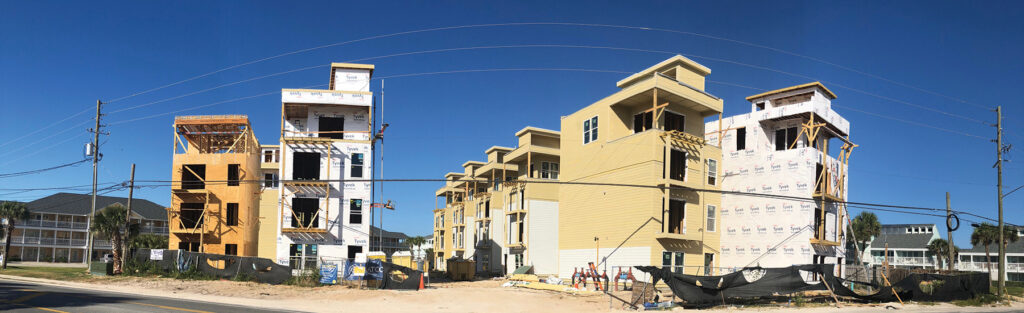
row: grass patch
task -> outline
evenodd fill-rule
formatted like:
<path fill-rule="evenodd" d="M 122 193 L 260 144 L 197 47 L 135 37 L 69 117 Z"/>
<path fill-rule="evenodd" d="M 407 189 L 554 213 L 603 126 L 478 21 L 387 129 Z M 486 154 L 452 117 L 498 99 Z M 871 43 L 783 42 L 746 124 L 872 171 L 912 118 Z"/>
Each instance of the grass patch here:
<path fill-rule="evenodd" d="M 1018 282 L 1006 281 L 1006 290 L 1008 294 L 1016 296 L 1024 296 L 1024 282 Z"/>
<path fill-rule="evenodd" d="M 0 270 L 0 274 L 37 278 L 66 281 L 90 280 L 92 276 L 86 273 L 86 268 L 62 267 L 36 267 L 14 266 L 8 266 L 8 269 Z"/>
<path fill-rule="evenodd" d="M 952 302 L 955 305 L 962 307 L 968 306 L 972 306 L 977 307 L 987 305 L 997 304 L 1001 303 L 1001 302 L 998 296 L 993 294 L 983 294 L 974 298 L 965 300 L 956 300 Z"/>

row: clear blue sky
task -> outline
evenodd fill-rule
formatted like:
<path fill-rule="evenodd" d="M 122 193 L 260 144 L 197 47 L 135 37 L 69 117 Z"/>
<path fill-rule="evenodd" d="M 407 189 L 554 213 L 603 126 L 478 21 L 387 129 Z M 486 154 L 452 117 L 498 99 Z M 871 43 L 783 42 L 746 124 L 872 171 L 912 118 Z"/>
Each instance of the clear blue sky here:
<path fill-rule="evenodd" d="M 426 32 L 371 40 L 291 55 L 238 68 L 107 105 L 111 112 L 249 78 L 310 66 L 413 51 L 479 46 L 543 44 L 603 46 L 669 51 L 685 54 L 712 69 L 708 91 L 725 99 L 726 116 L 745 113 L 750 105 L 742 98 L 760 91 L 733 84 L 771 90 L 812 80 L 724 61 L 720 59 L 821 79 L 839 96 L 836 110 L 852 122 L 852 139 L 859 144 L 851 159 L 850 200 L 944 208 L 944 191 L 951 191 L 954 208 L 996 217 L 994 144 L 984 139 L 949 133 L 851 110 L 845 107 L 991 138 L 994 128 L 904 104 L 910 103 L 993 123 L 994 113 L 934 93 L 987 106 L 1004 105 L 1009 143 L 1017 144 L 1005 173 L 1006 190 L 1024 184 L 1024 106 L 1016 94 L 1024 68 L 1024 17 L 1020 2 L 933 2 L 918 6 L 904 1 L 875 4 L 815 1 L 764 4 L 751 1 L 704 3 L 669 1 L 623 5 L 563 1 L 445 4 L 426 2 L 364 6 L 370 3 L 252 3 L 191 1 L 171 2 L 6 2 L 0 17 L 0 174 L 35 169 L 80 159 L 93 111 L 60 121 L 93 106 L 96 99 L 110 100 L 232 65 L 305 48 L 388 33 L 467 24 L 523 22 L 572 22 L 657 27 L 748 42 L 809 56 L 926 90 L 917 90 L 805 58 L 732 42 L 676 33 L 576 26 L 506 26 Z M 615 91 L 615 82 L 627 74 L 592 72 L 526 71 L 443 74 L 386 79 L 386 117 L 388 124 L 384 169 L 386 178 L 439 178 L 469 160 L 484 160 L 483 150 L 494 145 L 515 146 L 514 132 L 528 125 L 558 130 L 560 118 Z M 124 121 L 247 96 L 327 83 L 328 69 L 319 68 L 261 79 L 108 115 L 109 128 L 100 175 L 100 182 L 126 181 L 131 163 L 138 163 L 137 179 L 171 180 L 172 114 L 130 122 Z M 666 58 L 668 54 L 619 50 L 545 47 L 453 51 L 373 59 L 378 77 L 415 73 L 490 68 L 571 68 L 635 72 Z M 398 214 L 388 212 L 385 228 L 423 236 L 431 232 L 432 193 L 441 183 L 388 183 L 385 195 L 398 203 Z M 262 143 L 278 142 L 280 95 L 275 94 L 181 112 L 176 114 L 248 114 Z M 0 189 L 89 185 L 92 170 L 85 164 L 42 174 L 0 180 Z M 1006 198 L 1007 221 L 1024 225 L 1024 190 Z M 883 223 L 944 223 L 942 218 L 879 212 Z M 138 189 L 136 196 L 166 205 L 171 201 L 168 187 Z M 54 191 L 15 192 L 0 190 L 0 199 L 33 200 Z M 959 246 L 967 247 L 968 226 L 955 235 Z M 53 123 L 57 125 L 15 142 L 10 141 Z M 379 94 L 379 80 L 372 87 Z"/>

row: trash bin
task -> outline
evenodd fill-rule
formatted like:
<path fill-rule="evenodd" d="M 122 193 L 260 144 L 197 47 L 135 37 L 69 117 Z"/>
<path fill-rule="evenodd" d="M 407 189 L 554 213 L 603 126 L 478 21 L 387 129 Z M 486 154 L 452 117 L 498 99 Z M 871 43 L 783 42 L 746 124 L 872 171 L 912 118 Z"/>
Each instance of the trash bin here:
<path fill-rule="evenodd" d="M 94 261 L 89 264 L 89 270 L 92 275 L 98 276 L 102 276 L 113 275 L 113 262 L 98 261 Z"/>

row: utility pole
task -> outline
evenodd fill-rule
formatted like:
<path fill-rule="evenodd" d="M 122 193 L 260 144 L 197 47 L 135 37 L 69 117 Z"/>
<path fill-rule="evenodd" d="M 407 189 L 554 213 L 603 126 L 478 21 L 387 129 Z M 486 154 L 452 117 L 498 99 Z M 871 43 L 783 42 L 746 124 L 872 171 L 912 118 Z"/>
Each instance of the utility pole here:
<path fill-rule="evenodd" d="M 129 239 L 131 224 L 132 207 L 134 186 L 135 163 L 133 163 L 131 167 L 130 177 L 129 184 L 129 193 L 127 207 L 125 226 L 125 234 L 123 244 L 123 249 L 121 261 L 122 261 L 122 269 L 123 271 L 126 264 L 126 260 L 128 256 L 128 251 L 129 251 L 127 243 Z"/>
<path fill-rule="evenodd" d="M 998 211 L 999 235 L 999 265 L 998 294 L 1001 298 L 1005 296 L 1005 278 L 1006 274 L 1005 261 L 1005 236 L 1003 214 L 1002 174 L 1003 164 L 1003 159 L 1002 154 L 1004 150 L 1002 142 L 1002 117 L 1001 106 L 996 106 L 997 121 L 996 125 L 997 131 L 997 136 L 996 140 L 997 146 L 997 160 L 996 164 L 997 170 Z"/>
<path fill-rule="evenodd" d="M 946 204 L 947 218 L 948 258 L 948 270 L 952 272 L 954 269 L 954 252 L 953 233 L 952 235 L 953 230 L 950 225 L 951 214 L 951 210 L 950 197 L 949 192 L 946 192 Z"/>
<path fill-rule="evenodd" d="M 91 213 L 88 219 L 89 222 L 87 226 L 88 237 L 86 261 L 89 266 L 87 273 L 91 269 L 93 245 L 94 238 L 91 225 L 96 213 L 98 164 L 99 158 L 99 145 L 98 140 L 101 133 L 101 110 L 102 102 L 98 99 L 96 103 L 95 128 L 88 130 L 94 133 L 94 138 L 92 144 L 92 151 L 93 160 L 92 164 L 93 168 L 92 187 Z"/>

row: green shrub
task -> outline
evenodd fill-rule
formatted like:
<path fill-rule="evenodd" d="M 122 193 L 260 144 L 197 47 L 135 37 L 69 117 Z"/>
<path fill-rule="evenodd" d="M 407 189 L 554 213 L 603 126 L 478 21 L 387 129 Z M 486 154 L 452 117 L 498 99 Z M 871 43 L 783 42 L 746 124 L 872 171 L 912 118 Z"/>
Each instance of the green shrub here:
<path fill-rule="evenodd" d="M 806 305 L 807 303 L 807 299 L 801 294 L 796 294 L 796 295 L 792 297 L 792 302 L 794 306 L 798 307 L 802 307 Z"/>
<path fill-rule="evenodd" d="M 321 278 L 319 271 L 315 270 L 304 270 L 298 275 L 293 276 L 284 284 L 305 287 L 316 287 L 321 286 L 320 280 Z"/>
<path fill-rule="evenodd" d="M 232 281 L 245 282 L 258 282 L 258 280 L 256 276 L 251 274 L 245 273 L 238 273 L 238 274 L 233 277 L 232 276 Z"/>

